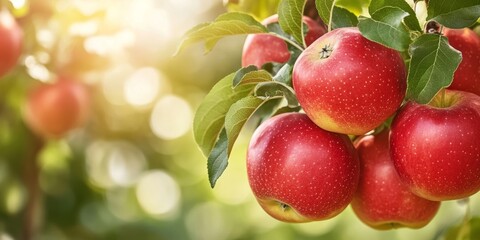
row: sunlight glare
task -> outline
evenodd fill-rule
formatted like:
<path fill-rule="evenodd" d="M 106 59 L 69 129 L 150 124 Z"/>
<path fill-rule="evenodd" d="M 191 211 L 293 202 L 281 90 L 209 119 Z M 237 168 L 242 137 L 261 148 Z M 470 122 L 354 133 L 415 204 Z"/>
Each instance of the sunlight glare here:
<path fill-rule="evenodd" d="M 160 99 L 156 104 L 152 112 L 150 122 L 150 126 L 155 135 L 163 139 L 168 140 L 172 140 L 178 138 L 187 133 L 191 126 L 192 116 L 192 111 L 190 105 L 183 99 L 177 96 L 173 95 L 167 95 Z"/>
<path fill-rule="evenodd" d="M 139 181 L 136 190 L 137 198 L 141 207 L 148 213 L 152 215 L 157 215 L 158 217 L 173 212 L 178 207 L 180 200 L 180 190 L 177 183 L 170 175 L 163 171 L 159 170 L 151 170 L 143 175 Z"/>

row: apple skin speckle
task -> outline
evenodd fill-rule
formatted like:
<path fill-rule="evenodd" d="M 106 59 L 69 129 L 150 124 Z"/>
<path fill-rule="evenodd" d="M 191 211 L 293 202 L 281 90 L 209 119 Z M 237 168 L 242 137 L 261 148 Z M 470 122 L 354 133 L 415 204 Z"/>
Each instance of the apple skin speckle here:
<path fill-rule="evenodd" d="M 445 96 L 438 95 L 431 101 L 430 105 L 423 105 L 409 101 L 399 112 L 392 123 L 390 150 L 395 167 L 403 183 L 407 185 L 411 191 L 417 195 L 430 200 L 437 201 L 460 199 L 473 195 L 480 190 L 480 97 L 472 93 L 450 90 L 445 90 Z M 442 107 L 442 102 L 447 105 Z"/>
<path fill-rule="evenodd" d="M 255 132 L 249 146 L 247 156 L 247 170 L 249 182 L 252 190 L 257 199 L 267 213 L 280 220 L 290 222 L 303 222 L 328 219 L 340 213 L 350 202 L 357 187 L 359 176 L 359 163 L 357 154 L 351 142 L 346 135 L 329 132 L 317 127 L 305 114 L 297 113 L 280 114 L 264 122 Z M 284 211 L 287 204 L 292 211 Z"/>
<path fill-rule="evenodd" d="M 357 28 L 338 28 L 324 35 L 307 48 L 298 58 L 293 68 L 293 86 L 299 101 L 305 112 L 317 125 L 326 130 L 345 134 L 360 135 L 372 130 L 384 121 L 398 109 L 404 98 L 406 89 L 406 71 L 404 63 L 399 53 L 367 39 L 362 36 Z M 326 48 L 331 50 L 328 58 L 322 58 L 323 53 Z"/>

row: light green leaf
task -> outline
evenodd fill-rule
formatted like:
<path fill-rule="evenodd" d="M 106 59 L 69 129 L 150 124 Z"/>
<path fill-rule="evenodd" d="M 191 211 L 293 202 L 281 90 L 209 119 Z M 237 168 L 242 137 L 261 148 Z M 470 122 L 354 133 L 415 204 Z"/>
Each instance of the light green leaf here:
<path fill-rule="evenodd" d="M 323 22 L 327 25 L 329 25 L 331 12 L 334 6 L 335 0 L 317 0 L 315 1 L 317 12 L 318 10 L 319 15 Z"/>
<path fill-rule="evenodd" d="M 208 53 L 216 44 L 223 37 L 242 34 L 265 33 L 267 32 L 266 27 L 249 15 L 244 13 L 236 12 L 232 12 L 223 14 L 216 18 L 214 22 L 200 24 L 194 27 L 186 33 L 186 35 L 182 41 L 175 54 L 177 54 L 186 47 L 192 44 L 203 41 L 205 42 L 205 52 Z"/>
<path fill-rule="evenodd" d="M 372 0 L 369 6 L 369 13 L 373 13 L 382 8 L 388 6 L 393 7 L 397 7 L 401 9 L 409 14 L 409 16 L 405 17 L 404 21 L 406 26 L 415 31 L 422 31 L 421 27 L 414 11 L 408 3 L 404 0 Z"/>
<path fill-rule="evenodd" d="M 399 51 L 403 51 L 407 50 L 410 43 L 411 42 L 410 35 L 407 29 L 404 25 L 402 21 L 409 14 L 398 7 L 384 7 L 371 14 L 371 18 L 361 17 L 358 26 L 363 36 L 370 40 Z"/>
<path fill-rule="evenodd" d="M 281 0 L 226 0 L 226 5 L 229 12 L 245 12 L 249 13 L 253 15 L 258 19 L 264 19 L 276 13 L 278 5 Z"/>
<path fill-rule="evenodd" d="M 302 21 L 304 7 L 305 7 L 306 0 L 281 0 L 278 9 L 279 23 L 282 29 L 288 34 L 292 35 L 296 41 L 302 45 L 304 49 L 306 45 L 304 38 L 303 19 Z"/>
<path fill-rule="evenodd" d="M 255 86 L 250 84 L 243 85 L 239 86 L 234 89 L 232 87 L 232 81 L 235 74 L 230 74 L 218 82 L 211 90 L 204 99 L 197 110 L 194 118 L 193 129 L 195 139 L 197 144 L 200 148 L 205 156 L 209 156 L 212 149 L 224 124 L 225 116 L 228 111 L 233 104 L 251 93 Z"/>
<path fill-rule="evenodd" d="M 411 45 L 409 50 L 412 57 L 409 68 L 407 94 L 407 98 L 412 99 L 419 103 L 426 104 L 443 88 L 449 86 L 452 82 L 454 73 L 460 63 L 462 58 L 460 52 L 450 46 L 446 37 L 435 34 L 426 34 L 417 38 Z"/>
<path fill-rule="evenodd" d="M 274 81 L 285 83 L 286 85 L 291 86 L 291 83 L 293 66 L 287 63 L 281 68 L 273 78 Z"/>
<path fill-rule="evenodd" d="M 301 107 L 300 106 L 291 108 L 292 107 L 285 106 L 283 107 L 282 107 L 276 110 L 272 116 L 272 117 L 275 116 L 285 113 L 295 112 L 299 112 L 301 109 Z"/>
<path fill-rule="evenodd" d="M 339 7 L 335 6 L 333 11 L 332 24 L 332 29 L 347 27 L 354 27 L 358 25 L 358 19 L 356 15 L 346 9 Z"/>
<path fill-rule="evenodd" d="M 470 26 L 478 20 L 480 16 L 480 0 L 453 0 L 449 1 L 443 0 L 430 0 L 428 3 L 427 14 L 428 12 L 427 20 L 434 20 L 447 27 L 452 28 L 462 28 Z"/>
<path fill-rule="evenodd" d="M 260 71 L 255 65 L 251 65 L 244 68 L 242 68 L 236 72 L 233 81 L 233 87 L 237 87 L 238 85 L 247 84 L 254 84 L 256 83 L 272 81 L 272 77 L 268 71 L 261 69 Z"/>
<path fill-rule="evenodd" d="M 294 92 L 293 88 L 292 88 L 285 84 L 280 82 L 264 82 L 266 83 L 261 83 L 257 84 L 254 90 L 254 95 L 260 98 L 265 99 L 278 98 L 276 97 L 282 96 L 286 98 L 288 103 L 288 106 L 293 108 L 299 106 L 299 104 Z"/>
<path fill-rule="evenodd" d="M 225 128 L 222 129 L 217 142 L 215 144 L 207 160 L 207 167 L 209 179 L 210 184 L 213 189 L 218 179 L 222 174 L 226 168 L 228 164 L 228 158 L 227 153 L 228 141 Z"/>
<path fill-rule="evenodd" d="M 228 145 L 228 149 L 227 153 L 229 155 L 236 140 L 240 132 L 244 125 L 260 106 L 268 100 L 264 99 L 260 99 L 256 97 L 252 96 L 248 96 L 234 103 L 227 113 L 225 119 L 225 128 L 227 133 Z"/>
<path fill-rule="evenodd" d="M 336 4 L 334 5 L 341 7 L 342 7 L 352 12 L 356 15 L 360 15 L 361 14 L 364 7 L 367 7 L 370 1 L 371 0 L 337 0 Z"/>

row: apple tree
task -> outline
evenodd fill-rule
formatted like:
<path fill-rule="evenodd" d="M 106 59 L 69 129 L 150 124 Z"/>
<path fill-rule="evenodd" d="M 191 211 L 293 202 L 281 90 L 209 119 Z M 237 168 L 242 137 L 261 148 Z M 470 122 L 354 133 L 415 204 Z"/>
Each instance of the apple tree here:
<path fill-rule="evenodd" d="M 247 153 L 246 165 L 250 186 L 261 207 L 273 217 L 286 222 L 307 222 L 336 217 L 350 202 L 359 219 L 373 228 L 386 229 L 401 227 L 419 228 L 427 225 L 439 209 L 441 201 L 454 200 L 465 202 L 480 190 L 480 61 L 480 38 L 478 34 L 480 1 L 439 1 L 374 0 L 368 1 L 324 0 L 281 0 L 277 1 L 228 1 L 230 12 L 218 16 L 214 21 L 199 24 L 186 33 L 177 51 L 182 52 L 191 44 L 202 42 L 208 54 L 222 38 L 237 35 L 247 35 L 243 51 L 241 68 L 218 81 L 197 109 L 194 121 L 195 141 L 207 160 L 209 180 L 212 188 L 227 167 L 232 148 L 242 129 L 247 125 L 259 126 L 252 137 Z M 476 220 L 471 220 L 467 211 L 464 224 L 454 231 L 462 239 L 470 234 L 465 229 Z"/>

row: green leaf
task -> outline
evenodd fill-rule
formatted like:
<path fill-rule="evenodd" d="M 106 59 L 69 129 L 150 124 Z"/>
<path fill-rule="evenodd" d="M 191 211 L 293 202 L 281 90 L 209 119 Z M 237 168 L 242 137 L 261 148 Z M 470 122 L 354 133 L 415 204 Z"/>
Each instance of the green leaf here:
<path fill-rule="evenodd" d="M 281 68 L 273 78 L 273 80 L 279 82 L 284 83 L 289 86 L 293 85 L 291 83 L 293 66 L 287 63 Z"/>
<path fill-rule="evenodd" d="M 215 144 L 207 160 L 207 167 L 209 179 L 210 184 L 213 189 L 218 179 L 222 174 L 226 168 L 228 164 L 227 147 L 228 149 L 228 141 L 225 128 L 222 129 L 217 142 Z"/>
<path fill-rule="evenodd" d="M 264 19 L 276 13 L 277 7 L 280 1 L 281 0 L 226 0 L 226 5 L 229 12 L 245 12 L 249 13 L 253 15 L 258 19 Z"/>
<path fill-rule="evenodd" d="M 236 140 L 240 132 L 244 125 L 247 121 L 255 112 L 260 106 L 268 100 L 266 99 L 260 99 L 256 97 L 252 96 L 248 96 L 234 103 L 227 113 L 225 119 L 225 127 L 227 135 L 228 141 L 228 149 L 227 153 L 229 155 Z"/>
<path fill-rule="evenodd" d="M 301 108 L 300 106 L 291 108 L 292 107 L 287 106 L 283 106 L 285 107 L 282 107 L 276 110 L 274 114 L 271 116 L 276 116 L 284 113 L 297 112 L 298 112 L 302 109 Z"/>
<path fill-rule="evenodd" d="M 384 7 L 371 14 L 371 18 L 361 17 L 358 26 L 363 36 L 370 40 L 381 44 L 399 51 L 406 51 L 411 41 L 409 33 L 402 21 L 404 17 L 408 16 L 408 13 L 397 7 Z"/>
<path fill-rule="evenodd" d="M 194 118 L 193 129 L 195 139 L 197 144 L 205 156 L 209 156 L 212 149 L 224 124 L 225 116 L 228 111 L 233 104 L 251 93 L 255 86 L 250 84 L 242 85 L 239 86 L 234 89 L 232 87 L 232 81 L 235 74 L 230 74 L 218 82 L 211 90 L 204 99 L 197 110 Z"/>
<path fill-rule="evenodd" d="M 265 33 L 267 32 L 266 27 L 249 15 L 244 13 L 236 12 L 232 12 L 223 14 L 216 18 L 215 21 L 208 23 L 203 23 L 196 26 L 189 30 L 178 48 L 176 54 L 182 51 L 186 47 L 192 44 L 203 41 L 205 42 L 205 52 L 208 53 L 216 44 L 223 37 L 242 34 Z"/>
<path fill-rule="evenodd" d="M 418 31 L 422 31 L 421 27 L 414 11 L 408 3 L 404 0 L 372 0 L 369 6 L 369 13 L 373 13 L 382 8 L 388 6 L 393 7 L 397 7 L 401 9 L 409 14 L 409 16 L 405 17 L 404 22 L 405 20 L 405 25 L 411 29 L 412 30 Z"/>
<path fill-rule="evenodd" d="M 288 103 L 288 106 L 293 108 L 299 106 L 299 104 L 294 92 L 293 88 L 292 88 L 285 84 L 280 82 L 264 82 L 266 83 L 261 83 L 257 84 L 254 90 L 254 95 L 260 98 L 265 99 L 278 98 L 276 97 L 282 96 L 286 98 Z"/>
<path fill-rule="evenodd" d="M 335 0 L 315 0 L 316 8 L 318 12 L 320 17 L 324 23 L 328 26 L 330 21 L 330 17 L 333 7 L 335 3 Z"/>
<path fill-rule="evenodd" d="M 233 87 L 237 87 L 238 85 L 247 84 L 254 84 L 256 83 L 272 81 L 272 77 L 268 71 L 262 69 L 260 70 L 259 71 L 255 65 L 250 65 L 237 71 L 233 79 Z"/>
<path fill-rule="evenodd" d="M 347 9 L 357 15 L 358 15 L 361 13 L 362 13 L 363 8 L 368 6 L 370 0 L 337 0 L 336 4 L 334 5 Z"/>
<path fill-rule="evenodd" d="M 358 25 L 358 19 L 356 15 L 346 9 L 339 7 L 335 6 L 333 10 L 332 25 L 332 29 L 347 27 L 354 27 Z"/>
<path fill-rule="evenodd" d="M 417 38 L 411 45 L 409 50 L 412 57 L 409 68 L 407 94 L 407 98 L 412 99 L 419 103 L 426 104 L 443 88 L 449 86 L 452 82 L 454 73 L 460 63 L 462 58 L 460 52 L 450 46 L 446 37 L 435 34 L 426 34 Z"/>
<path fill-rule="evenodd" d="M 288 34 L 292 35 L 297 42 L 301 44 L 305 49 L 306 45 L 303 32 L 304 32 L 303 23 L 302 16 L 303 18 L 303 12 L 306 2 L 305 0 L 281 0 L 278 9 L 279 23 L 282 29 Z"/>
<path fill-rule="evenodd" d="M 458 0 L 454 1 L 438 0 L 430 0 L 428 4 L 427 13 L 428 13 L 427 20 L 434 20 L 447 27 L 452 28 L 462 28 L 470 26 L 478 20 L 480 16 L 480 0 Z"/>

